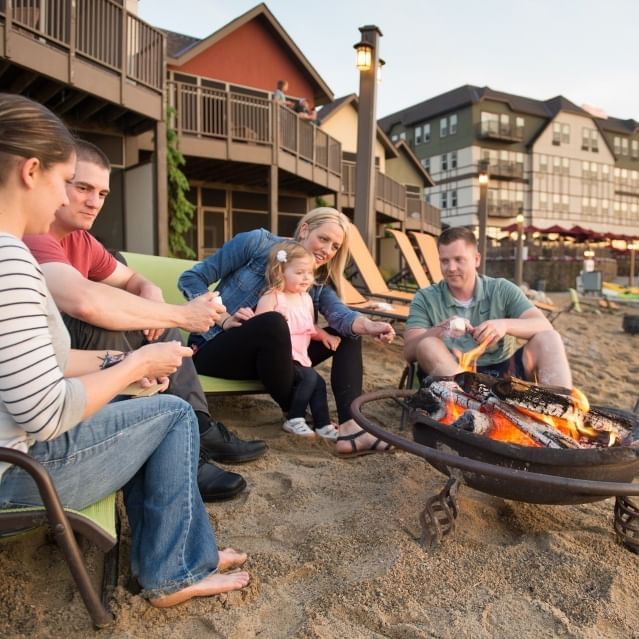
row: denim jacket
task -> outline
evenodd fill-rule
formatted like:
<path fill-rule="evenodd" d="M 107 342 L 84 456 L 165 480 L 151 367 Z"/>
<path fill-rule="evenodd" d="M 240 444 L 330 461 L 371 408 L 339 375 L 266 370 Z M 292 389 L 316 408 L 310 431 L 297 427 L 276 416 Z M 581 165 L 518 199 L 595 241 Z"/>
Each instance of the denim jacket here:
<path fill-rule="evenodd" d="M 220 280 L 216 290 L 222 295 L 223 303 L 231 315 L 244 306 L 254 309 L 266 286 L 265 275 L 268 257 L 271 247 L 282 239 L 263 229 L 259 229 L 238 234 L 228 241 L 215 253 L 182 274 L 178 281 L 178 287 L 186 298 L 190 300 L 208 291 L 211 284 Z M 325 317 L 329 325 L 342 336 L 351 337 L 357 336 L 352 332 L 352 324 L 360 314 L 350 309 L 340 300 L 335 291 L 330 285 L 315 284 L 309 291 L 313 301 L 316 318 L 319 312 Z M 191 335 L 189 343 L 199 345 L 215 337 L 223 329 L 214 325 L 205 333 Z"/>

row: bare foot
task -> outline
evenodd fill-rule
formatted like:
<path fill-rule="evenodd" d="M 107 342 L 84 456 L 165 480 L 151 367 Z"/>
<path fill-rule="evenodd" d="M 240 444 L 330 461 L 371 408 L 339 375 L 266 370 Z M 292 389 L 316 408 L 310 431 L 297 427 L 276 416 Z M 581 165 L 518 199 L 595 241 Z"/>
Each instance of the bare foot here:
<path fill-rule="evenodd" d="M 247 559 L 247 553 L 237 551 L 232 548 L 227 548 L 219 551 L 219 556 L 218 571 L 224 572 L 230 569 L 237 568 L 243 565 Z"/>
<path fill-rule="evenodd" d="M 218 573 L 211 574 L 200 581 L 179 591 L 166 596 L 148 600 L 153 607 L 163 608 L 174 606 L 187 601 L 195 597 L 204 597 L 211 596 L 244 588 L 250 582 L 250 577 L 247 572 L 237 569 L 222 574 Z"/>
<path fill-rule="evenodd" d="M 393 450 L 389 444 L 380 440 L 376 437 L 362 429 L 355 421 L 351 419 L 339 425 L 339 435 L 335 447 L 335 452 L 337 456 L 344 457 L 352 457 L 379 452 L 388 452 Z"/>

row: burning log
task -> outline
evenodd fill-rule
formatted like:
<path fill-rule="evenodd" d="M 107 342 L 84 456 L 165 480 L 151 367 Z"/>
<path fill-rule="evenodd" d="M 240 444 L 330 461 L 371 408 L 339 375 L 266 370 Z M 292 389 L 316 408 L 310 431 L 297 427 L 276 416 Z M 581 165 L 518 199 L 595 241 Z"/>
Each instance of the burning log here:
<path fill-rule="evenodd" d="M 476 410 L 467 410 L 456 420 L 450 424 L 452 427 L 482 435 L 487 434 L 492 427 L 492 422 L 489 416 Z"/>
<path fill-rule="evenodd" d="M 540 445 L 551 448 L 579 448 L 580 444 L 573 439 L 564 435 L 555 429 L 531 417 L 526 416 L 501 401 L 491 394 L 482 402 L 456 390 L 461 389 L 456 382 L 433 382 L 429 388 L 432 394 L 447 402 L 451 402 L 465 409 L 479 413 L 497 412 L 505 416 L 514 426 Z M 474 416 L 467 419 L 472 421 L 474 428 Z M 462 423 L 469 425 L 470 421 Z"/>

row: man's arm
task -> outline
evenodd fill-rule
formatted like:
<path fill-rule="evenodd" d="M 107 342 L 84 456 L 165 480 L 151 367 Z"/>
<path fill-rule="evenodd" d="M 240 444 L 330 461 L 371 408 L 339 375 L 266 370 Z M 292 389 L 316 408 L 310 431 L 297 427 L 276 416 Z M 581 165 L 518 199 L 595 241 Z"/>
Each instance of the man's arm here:
<path fill-rule="evenodd" d="M 102 283 L 124 290 L 134 295 L 147 299 L 159 302 L 164 302 L 162 290 L 152 282 L 122 263 L 118 262 L 113 273 L 106 278 L 102 280 Z"/>
<path fill-rule="evenodd" d="M 490 339 L 490 344 L 494 343 L 506 335 L 510 335 L 521 339 L 528 340 L 537 334 L 544 331 L 553 330 L 552 326 L 548 320 L 539 309 L 533 307 L 526 310 L 517 318 L 495 319 L 485 321 L 473 329 L 473 337 L 477 343 L 481 343 L 486 339 Z"/>
<path fill-rule="evenodd" d="M 160 302 L 133 294 L 127 290 L 102 282 L 94 282 L 85 278 L 72 266 L 59 262 L 49 262 L 41 265 L 49 289 L 59 309 L 64 313 L 98 327 L 117 331 L 155 329 L 179 327 L 194 332 L 204 332 L 217 320 L 223 307 L 212 302 L 215 296 L 211 293 L 203 295 L 184 305 L 173 305 Z"/>

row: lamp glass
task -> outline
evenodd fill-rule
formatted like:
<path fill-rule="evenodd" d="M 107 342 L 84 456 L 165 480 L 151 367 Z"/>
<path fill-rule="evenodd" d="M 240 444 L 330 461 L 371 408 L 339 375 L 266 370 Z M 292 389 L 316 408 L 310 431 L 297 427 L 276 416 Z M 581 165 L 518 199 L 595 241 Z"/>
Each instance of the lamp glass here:
<path fill-rule="evenodd" d="M 516 223 L 519 224 L 523 224 L 524 220 L 524 216 L 522 214 L 518 214 L 516 217 Z"/>
<path fill-rule="evenodd" d="M 480 185 L 484 185 L 488 183 L 488 175 L 485 173 L 480 173 L 478 178 L 479 182 Z"/>
<path fill-rule="evenodd" d="M 365 44 L 361 44 L 356 46 L 356 66 L 358 70 L 362 71 L 366 71 L 370 69 L 372 65 L 372 48 Z"/>

